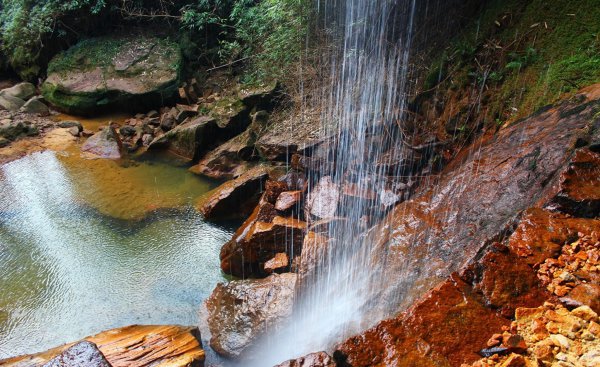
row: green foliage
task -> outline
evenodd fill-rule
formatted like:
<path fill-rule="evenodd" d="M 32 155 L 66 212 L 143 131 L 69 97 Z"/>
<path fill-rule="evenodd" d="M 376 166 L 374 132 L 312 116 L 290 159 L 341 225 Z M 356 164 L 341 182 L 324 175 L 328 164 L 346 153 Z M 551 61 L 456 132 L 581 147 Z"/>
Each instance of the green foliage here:
<path fill-rule="evenodd" d="M 24 79 L 32 79 L 39 74 L 40 70 L 38 59 L 45 42 L 47 35 L 56 31 L 57 25 L 61 18 L 69 14 L 83 9 L 92 14 L 98 14 L 106 5 L 104 0 L 72 0 L 68 1 L 52 0 L 0 0 L 0 23 L 2 52 L 6 55 L 11 66 L 20 73 Z M 58 37 L 62 36 L 65 32 L 57 32 Z"/>

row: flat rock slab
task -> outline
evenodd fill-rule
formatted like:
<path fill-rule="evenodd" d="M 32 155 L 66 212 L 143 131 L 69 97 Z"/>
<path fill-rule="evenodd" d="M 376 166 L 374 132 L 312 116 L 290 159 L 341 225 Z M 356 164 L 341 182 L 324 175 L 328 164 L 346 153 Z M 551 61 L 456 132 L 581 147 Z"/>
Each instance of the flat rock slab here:
<path fill-rule="evenodd" d="M 205 354 L 200 341 L 198 328 L 179 326 L 134 325 L 107 331 L 85 338 L 85 341 L 95 344 L 110 366 L 117 367 L 199 367 L 203 365 Z M 75 352 L 81 349 L 80 342 L 65 345 L 40 353 L 0 360 L 0 367 L 42 367 L 49 363 L 54 363 L 53 358 L 63 355 L 72 355 L 68 350 L 76 346 Z M 75 366 L 73 365 L 51 364 L 47 366 Z M 85 347 L 92 355 L 93 349 Z"/>

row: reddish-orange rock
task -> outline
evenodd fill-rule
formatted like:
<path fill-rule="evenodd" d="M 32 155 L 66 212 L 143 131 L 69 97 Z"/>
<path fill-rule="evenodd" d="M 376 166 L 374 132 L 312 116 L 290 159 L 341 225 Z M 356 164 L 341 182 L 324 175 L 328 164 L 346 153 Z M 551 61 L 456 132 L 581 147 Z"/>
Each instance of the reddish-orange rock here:
<path fill-rule="evenodd" d="M 587 305 L 595 311 L 595 312 L 600 313 L 600 284 L 589 283 L 591 284 L 580 284 L 574 288 L 560 300 L 571 306 Z"/>
<path fill-rule="evenodd" d="M 289 264 L 289 258 L 286 253 L 277 253 L 273 258 L 267 261 L 264 265 L 264 271 L 270 274 L 274 272 L 280 272 L 284 271 L 288 268 Z"/>
<path fill-rule="evenodd" d="M 281 193 L 277 199 L 275 205 L 275 209 L 283 212 L 287 211 L 297 205 L 300 201 L 302 197 L 303 192 L 299 190 L 297 191 L 286 191 Z"/>
<path fill-rule="evenodd" d="M 414 306 L 404 313 L 395 318 L 383 321 L 373 328 L 357 336 L 350 338 L 338 347 L 334 355 L 337 361 L 344 361 L 354 367 L 371 366 L 458 366 L 462 363 L 470 363 L 480 358 L 477 353 L 486 343 L 489 336 L 488 330 L 497 330 L 510 322 L 479 303 L 468 284 L 454 277 L 429 292 Z"/>
<path fill-rule="evenodd" d="M 577 232 L 590 233 L 594 231 L 600 232 L 600 221 L 589 219 L 573 218 L 564 214 L 551 212 L 537 208 L 533 208 L 525 211 L 514 233 L 510 236 L 509 243 L 511 250 L 520 256 L 526 257 L 527 263 L 531 265 L 542 263 L 548 258 L 557 257 L 561 250 L 562 245 L 566 242 L 577 239 Z"/>
<path fill-rule="evenodd" d="M 312 353 L 303 357 L 298 358 L 293 360 L 289 360 L 274 367 L 335 367 L 336 365 L 332 358 L 328 354 L 324 352 L 318 352 L 316 353 Z"/>
<path fill-rule="evenodd" d="M 483 257 L 464 271 L 463 276 L 465 280 L 474 284 L 474 289 L 482 294 L 488 307 L 498 310 L 505 318 L 512 318 L 516 307 L 536 307 L 540 305 L 551 296 L 541 285 L 534 270 L 521 258 L 513 254 L 503 245 L 495 244 Z"/>
<path fill-rule="evenodd" d="M 205 355 L 200 339 L 199 330 L 194 327 L 172 326 L 135 325 L 106 331 L 83 339 L 96 345 L 99 350 L 112 367 L 198 367 L 203 366 Z M 48 351 L 31 355 L 17 357 L 0 361 L 0 367 L 40 367 L 75 344 L 71 343 Z"/>
<path fill-rule="evenodd" d="M 576 153 L 568 167 L 560 176 L 559 191 L 557 195 L 551 200 L 549 206 L 555 209 L 580 217 L 594 218 L 600 216 L 600 154 L 591 151 L 587 149 L 580 149 Z"/>

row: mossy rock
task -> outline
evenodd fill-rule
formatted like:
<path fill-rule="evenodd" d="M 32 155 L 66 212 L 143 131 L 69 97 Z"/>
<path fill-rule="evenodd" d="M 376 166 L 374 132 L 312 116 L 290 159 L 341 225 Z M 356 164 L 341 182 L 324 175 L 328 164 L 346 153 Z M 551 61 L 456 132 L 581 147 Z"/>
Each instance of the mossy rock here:
<path fill-rule="evenodd" d="M 95 113 L 106 109 L 128 111 L 146 110 L 163 104 L 174 97 L 177 91 L 182 60 L 180 51 L 175 43 L 162 39 L 139 36 L 108 37 L 89 39 L 81 42 L 53 59 L 48 66 L 48 77 L 42 86 L 42 93 L 47 101 L 65 112 L 84 115 Z"/>

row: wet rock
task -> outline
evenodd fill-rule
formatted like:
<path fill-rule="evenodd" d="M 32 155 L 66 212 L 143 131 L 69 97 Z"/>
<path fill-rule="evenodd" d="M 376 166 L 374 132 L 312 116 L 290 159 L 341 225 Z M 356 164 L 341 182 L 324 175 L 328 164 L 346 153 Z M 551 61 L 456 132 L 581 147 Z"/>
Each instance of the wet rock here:
<path fill-rule="evenodd" d="M 289 258 L 286 253 L 277 253 L 273 258 L 267 261 L 264 265 L 264 271 L 269 274 L 276 272 L 284 272 L 289 265 Z"/>
<path fill-rule="evenodd" d="M 206 302 L 206 306 L 208 313 L 208 323 L 211 335 L 210 345 L 218 353 L 229 358 L 237 358 L 252 350 L 263 333 L 267 331 L 273 332 L 281 322 L 291 316 L 296 278 L 295 274 L 288 273 L 279 275 L 275 274 L 261 280 L 251 280 L 233 281 L 226 284 L 219 284 Z"/>
<path fill-rule="evenodd" d="M 196 161 L 203 152 L 213 145 L 216 133 L 216 123 L 214 119 L 203 116 L 180 125 L 161 136 L 154 139 L 149 145 L 149 149 L 166 149 L 185 158 Z"/>
<path fill-rule="evenodd" d="M 40 97 L 35 97 L 30 99 L 20 108 L 20 112 L 25 113 L 32 114 L 36 114 L 42 116 L 49 116 L 50 112 L 47 106 L 41 101 L 43 99 Z"/>
<path fill-rule="evenodd" d="M 560 300 L 571 306 L 588 306 L 597 313 L 600 313 L 600 284 L 584 284 L 586 283 L 578 285 L 569 292 L 565 297 Z"/>
<path fill-rule="evenodd" d="M 342 362 L 355 367 L 380 365 L 385 366 L 403 365 L 410 366 L 459 366 L 463 363 L 470 363 L 480 358 L 476 352 L 488 339 L 486 331 L 500 328 L 510 323 L 479 303 L 466 283 L 454 278 L 443 283 L 432 290 L 408 311 L 394 318 L 381 322 L 377 326 L 349 339 L 338 346 L 334 356 L 337 362 Z"/>
<path fill-rule="evenodd" d="M 82 341 L 69 348 L 48 362 L 42 367 L 111 367 L 111 366 L 100 351 L 95 344 L 88 341 Z"/>
<path fill-rule="evenodd" d="M 111 159 L 121 159 L 121 142 L 117 133 L 113 127 L 110 126 L 95 134 L 86 140 L 82 147 L 82 151 L 90 153 L 100 158 Z"/>
<path fill-rule="evenodd" d="M 547 211 L 539 208 L 532 208 L 525 211 L 516 229 L 509 239 L 509 246 L 513 252 L 525 258 L 528 264 L 533 265 L 539 264 L 543 262 L 548 258 L 554 258 L 558 256 L 564 243 L 576 238 L 578 232 L 591 233 L 595 231 L 600 233 L 600 222 L 590 219 L 574 218 L 564 214 Z"/>
<path fill-rule="evenodd" d="M 0 107 L 7 110 L 11 112 L 17 112 L 25 103 L 25 101 L 19 98 L 9 95 L 1 95 L 0 93 Z"/>
<path fill-rule="evenodd" d="M 502 130 L 492 138 L 483 137 L 461 152 L 458 157 L 443 170 L 434 188 L 423 189 L 409 200 L 396 205 L 379 226 L 370 231 L 367 238 L 371 251 L 365 262 L 382 271 L 382 278 L 387 280 L 372 297 L 379 300 L 375 308 L 382 307 L 383 314 L 397 312 L 411 304 L 444 277 L 462 268 L 498 238 L 504 235 L 504 229 L 513 224 L 519 212 L 536 205 L 544 205 L 542 198 L 551 198 L 556 189 L 551 183 L 569 160 L 574 146 L 580 138 L 594 113 L 594 103 L 576 103 L 549 109 Z M 576 105 L 582 107 L 569 115 L 561 112 Z"/>
<path fill-rule="evenodd" d="M 200 339 L 200 334 L 198 328 L 170 325 L 132 325 L 99 333 L 85 338 L 84 340 L 94 344 L 108 362 L 108 366 L 121 367 L 135 366 L 140 367 L 162 366 L 177 367 L 198 367 L 203 366 L 205 355 Z M 59 355 L 74 344 L 69 344 L 52 349 L 48 351 L 30 355 L 21 356 L 0 361 L 3 367 L 42 366 L 53 358 Z M 95 366 L 90 364 L 84 364 L 79 366 Z"/>
<path fill-rule="evenodd" d="M 35 95 L 36 89 L 34 85 L 30 83 L 26 82 L 22 82 L 13 86 L 9 88 L 4 89 L 0 91 L 0 96 L 8 96 L 17 98 L 25 101 L 29 99 Z"/>
<path fill-rule="evenodd" d="M 110 36 L 85 40 L 53 58 L 48 67 L 49 74 L 41 89 L 46 100 L 57 108 L 73 114 L 90 114 L 102 109 L 138 110 L 166 103 L 176 95 L 179 78 L 178 70 L 182 60 L 176 44 L 168 40 L 142 36 Z M 89 55 L 101 55 L 94 58 Z"/>
<path fill-rule="evenodd" d="M 536 307 L 551 296 L 540 284 L 534 271 L 527 265 L 526 261 L 511 253 L 506 247 L 496 243 L 483 257 L 464 271 L 463 278 L 474 285 L 474 290 L 480 292 L 484 297 L 486 306 L 496 309 L 506 318 L 511 318 L 518 307 Z"/>
<path fill-rule="evenodd" d="M 600 154 L 586 149 L 580 149 L 576 153 L 568 167 L 560 176 L 559 191 L 547 206 L 578 217 L 594 218 L 600 216 Z"/>
<path fill-rule="evenodd" d="M 305 118 L 301 122 L 297 121 L 301 117 L 295 117 L 278 121 L 274 121 L 256 142 L 256 147 L 259 154 L 263 159 L 274 161 L 289 161 L 292 156 L 296 153 L 301 153 L 312 148 L 322 142 L 322 137 L 320 134 L 320 121 L 316 118 Z"/>
<path fill-rule="evenodd" d="M 287 211 L 291 209 L 299 204 L 303 194 L 303 191 L 287 191 L 283 192 L 279 195 L 275 204 L 275 209 L 283 212 Z"/>
<path fill-rule="evenodd" d="M 309 213 L 321 219 L 325 219 L 334 217 L 336 212 L 340 196 L 340 187 L 332 181 L 331 177 L 326 176 L 326 177 L 321 178 L 316 186 L 310 193 L 307 200 L 307 206 Z"/>
<path fill-rule="evenodd" d="M 316 353 L 312 353 L 303 357 L 298 358 L 293 360 L 289 360 L 274 367 L 335 367 L 336 365 L 334 361 L 327 353 L 323 352 L 318 352 Z"/>
<path fill-rule="evenodd" d="M 176 123 L 176 119 L 172 112 L 163 115 L 160 120 L 160 128 L 165 132 L 169 131 L 175 127 Z"/>
<path fill-rule="evenodd" d="M 306 223 L 295 219 L 276 216 L 269 222 L 257 221 L 260 208 L 258 206 L 254 213 L 236 232 L 231 240 L 222 247 L 220 255 L 221 263 L 221 268 L 225 273 L 240 277 L 246 277 L 254 275 L 261 275 L 265 274 L 264 264 L 278 253 L 289 253 L 292 257 L 300 254 L 306 227 Z"/>
<path fill-rule="evenodd" d="M 247 171 L 239 177 L 223 184 L 201 198 L 196 205 L 199 211 L 208 219 L 216 219 L 242 217 L 249 214 L 259 201 L 262 188 L 268 176 L 269 172 L 268 167 L 260 165 Z"/>

